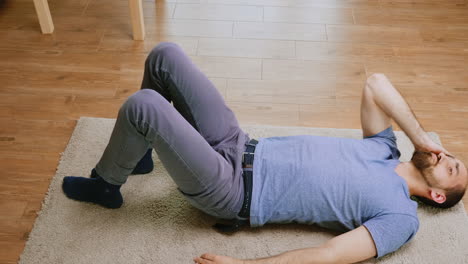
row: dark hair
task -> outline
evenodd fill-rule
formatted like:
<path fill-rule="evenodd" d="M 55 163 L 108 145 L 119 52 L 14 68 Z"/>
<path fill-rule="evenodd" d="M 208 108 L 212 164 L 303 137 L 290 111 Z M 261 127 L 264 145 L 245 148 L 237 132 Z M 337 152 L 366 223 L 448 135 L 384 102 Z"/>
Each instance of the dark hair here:
<path fill-rule="evenodd" d="M 429 205 L 438 208 L 443 208 L 445 209 L 453 207 L 455 205 L 461 200 L 465 193 L 466 188 L 465 187 L 459 185 L 455 187 L 447 190 L 446 191 L 445 195 L 446 197 L 446 201 L 442 203 L 439 203 L 431 199 L 425 198 L 426 197 L 415 196 L 418 200 L 427 205 Z"/>

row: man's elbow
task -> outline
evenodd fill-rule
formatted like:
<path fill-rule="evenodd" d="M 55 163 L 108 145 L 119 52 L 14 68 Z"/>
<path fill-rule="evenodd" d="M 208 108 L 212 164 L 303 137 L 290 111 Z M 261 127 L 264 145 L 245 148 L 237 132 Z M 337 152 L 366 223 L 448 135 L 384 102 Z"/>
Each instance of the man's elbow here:
<path fill-rule="evenodd" d="M 334 249 L 328 242 L 318 247 L 314 247 L 297 250 L 292 251 L 283 253 L 284 257 L 289 261 L 284 263 L 293 263 L 314 264 L 318 263 L 325 264 L 332 264 L 339 263 L 338 260 L 337 253 Z"/>
<path fill-rule="evenodd" d="M 340 256 L 339 252 L 334 248 L 332 244 L 326 243 L 321 247 L 323 254 L 322 253 L 323 258 L 322 259 L 323 263 L 332 263 L 334 264 L 339 263 L 343 263 L 341 259 L 340 261 L 339 255 Z"/>

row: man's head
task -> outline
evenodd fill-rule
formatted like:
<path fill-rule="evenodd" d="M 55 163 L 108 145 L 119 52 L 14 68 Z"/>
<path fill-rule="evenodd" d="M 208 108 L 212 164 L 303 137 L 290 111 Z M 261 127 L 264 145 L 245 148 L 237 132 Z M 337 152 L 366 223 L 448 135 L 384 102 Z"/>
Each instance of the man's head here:
<path fill-rule="evenodd" d="M 444 208 L 450 208 L 460 201 L 464 194 L 468 183 L 468 171 L 465 165 L 461 161 L 450 155 L 442 153 L 438 155 L 428 152 L 415 151 L 411 160 L 411 161 L 421 173 L 429 188 L 427 197 L 415 196 L 424 203 L 435 207 Z"/>

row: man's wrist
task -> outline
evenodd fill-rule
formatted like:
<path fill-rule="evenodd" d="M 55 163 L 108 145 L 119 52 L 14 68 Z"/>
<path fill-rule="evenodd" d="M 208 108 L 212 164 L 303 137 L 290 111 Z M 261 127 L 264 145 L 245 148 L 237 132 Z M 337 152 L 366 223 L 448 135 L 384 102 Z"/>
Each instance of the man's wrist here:
<path fill-rule="evenodd" d="M 414 144 L 416 149 L 424 149 L 430 144 L 431 140 L 426 132 L 421 128 L 417 130 L 419 131 L 418 132 L 416 136 Z"/>
<path fill-rule="evenodd" d="M 240 263 L 245 264 L 273 264 L 280 263 L 279 259 L 278 259 L 282 254 L 279 255 L 266 257 L 262 258 L 252 259 L 247 259 L 241 260 L 242 262 Z"/>

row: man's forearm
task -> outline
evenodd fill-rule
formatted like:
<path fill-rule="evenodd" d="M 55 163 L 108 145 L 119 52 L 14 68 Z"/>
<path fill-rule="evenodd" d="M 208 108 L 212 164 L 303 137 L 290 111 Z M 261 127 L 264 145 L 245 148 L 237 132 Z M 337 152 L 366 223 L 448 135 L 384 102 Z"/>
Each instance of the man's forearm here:
<path fill-rule="evenodd" d="M 371 235 L 364 225 L 350 231 L 334 237 L 318 247 L 314 247 L 289 251 L 275 256 L 251 260 L 242 260 L 224 256 L 219 256 L 207 253 L 194 259 L 195 263 L 208 264 L 303 264 L 326 263 L 342 264 L 358 262 L 376 256 L 377 252 L 373 239 Z"/>
<path fill-rule="evenodd" d="M 429 139 L 427 134 L 416 118 L 414 114 L 407 103 L 398 91 L 383 74 L 374 74 L 368 79 L 367 84 L 371 89 L 374 100 L 377 105 L 390 117 L 395 121 L 408 136 L 415 146 L 420 147 L 425 145 Z"/>
<path fill-rule="evenodd" d="M 333 256 L 330 251 L 323 247 L 318 247 L 314 248 L 310 248 L 294 250 L 283 253 L 275 256 L 264 258 L 257 259 L 253 260 L 244 260 L 244 264 L 300 264 L 331 263 L 335 263 Z"/>

